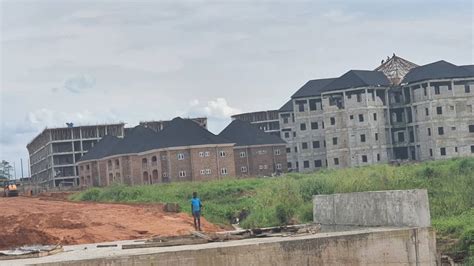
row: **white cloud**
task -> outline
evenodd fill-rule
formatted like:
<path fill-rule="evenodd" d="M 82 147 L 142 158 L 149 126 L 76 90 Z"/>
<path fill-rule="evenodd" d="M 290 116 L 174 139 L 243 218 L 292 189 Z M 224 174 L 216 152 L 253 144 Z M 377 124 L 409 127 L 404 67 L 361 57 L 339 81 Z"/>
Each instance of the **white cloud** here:
<path fill-rule="evenodd" d="M 190 109 L 186 113 L 191 116 L 205 116 L 209 118 L 213 118 L 222 119 L 230 118 L 230 116 L 241 112 L 239 109 L 230 106 L 225 98 L 217 98 L 208 101 L 202 105 L 198 99 L 193 99 L 190 103 Z"/>
<path fill-rule="evenodd" d="M 197 99 L 192 99 L 189 103 L 188 111 L 184 112 L 185 117 L 195 117 L 204 116 L 208 118 L 208 130 L 216 134 L 217 134 L 229 124 L 231 120 L 231 116 L 241 112 L 241 110 L 237 108 L 230 106 L 225 98 L 216 98 L 207 101 L 203 103 Z"/>

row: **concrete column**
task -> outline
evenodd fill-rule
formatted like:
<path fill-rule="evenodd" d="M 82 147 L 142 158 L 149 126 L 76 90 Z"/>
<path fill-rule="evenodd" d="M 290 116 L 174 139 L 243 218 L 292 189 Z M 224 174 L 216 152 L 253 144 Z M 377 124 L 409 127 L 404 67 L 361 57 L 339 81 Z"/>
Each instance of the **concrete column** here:
<path fill-rule="evenodd" d="M 433 102 L 431 86 L 430 82 L 427 83 L 427 84 L 429 100 L 429 108 L 428 106 L 429 112 L 429 123 L 431 128 L 432 134 L 432 135 L 429 142 L 429 149 L 431 148 L 433 152 L 433 154 L 432 158 L 435 159 L 437 158 L 436 154 L 437 144 L 435 140 L 433 140 L 434 138 L 434 134 L 437 134 L 437 128 L 435 129 L 433 121 L 433 113 L 432 102 Z"/>
<path fill-rule="evenodd" d="M 454 83 L 453 79 L 450 80 L 451 86 L 452 96 L 454 97 L 455 96 Z"/>
<path fill-rule="evenodd" d="M 368 89 L 367 88 L 363 91 L 365 92 L 365 96 L 366 102 L 365 100 L 366 104 L 366 108 L 367 107 L 369 106 L 368 101 Z"/>
<path fill-rule="evenodd" d="M 74 133 L 72 127 L 71 129 L 72 143 L 71 141 L 72 149 L 73 165 L 74 165 L 73 170 L 73 174 L 76 178 L 78 176 L 78 174 L 76 170 L 76 167 L 75 152 L 74 142 L 75 138 Z M 74 184 L 76 184 L 76 179 L 75 177 L 74 180 Z"/>

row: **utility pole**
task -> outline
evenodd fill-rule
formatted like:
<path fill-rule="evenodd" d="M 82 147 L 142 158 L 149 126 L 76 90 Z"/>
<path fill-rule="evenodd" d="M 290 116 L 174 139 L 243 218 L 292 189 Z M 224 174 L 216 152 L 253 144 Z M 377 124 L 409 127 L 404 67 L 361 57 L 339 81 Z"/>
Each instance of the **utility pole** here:
<path fill-rule="evenodd" d="M 16 179 L 16 166 L 14 161 L 13 163 L 13 167 L 14 179 Z"/>
<path fill-rule="evenodd" d="M 22 158 L 20 158 L 21 172 L 21 178 L 23 179 L 24 178 L 23 167 L 23 163 Z"/>

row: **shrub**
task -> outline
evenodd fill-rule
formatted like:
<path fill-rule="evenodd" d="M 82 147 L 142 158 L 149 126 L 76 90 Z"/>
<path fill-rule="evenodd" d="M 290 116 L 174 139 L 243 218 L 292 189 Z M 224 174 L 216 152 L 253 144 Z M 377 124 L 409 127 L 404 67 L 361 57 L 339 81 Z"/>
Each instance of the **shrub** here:
<path fill-rule="evenodd" d="M 288 224 L 290 220 L 293 216 L 295 212 L 294 207 L 285 205 L 283 204 L 278 204 L 275 208 L 275 214 L 279 224 L 284 225 Z"/>

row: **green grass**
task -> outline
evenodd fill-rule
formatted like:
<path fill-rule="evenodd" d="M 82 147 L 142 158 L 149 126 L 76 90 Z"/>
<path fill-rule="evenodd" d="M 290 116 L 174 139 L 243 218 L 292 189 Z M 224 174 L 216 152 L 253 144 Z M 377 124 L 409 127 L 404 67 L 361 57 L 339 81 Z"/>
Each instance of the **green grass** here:
<path fill-rule="evenodd" d="M 180 204 L 185 212 L 189 210 L 189 200 L 193 191 L 197 191 L 204 204 L 203 214 L 209 221 L 219 224 L 229 224 L 230 219 L 242 211 L 248 212 L 249 216 L 240 223 L 244 228 L 280 225 L 291 220 L 298 222 L 308 222 L 312 220 L 312 195 L 351 192 L 383 190 L 424 188 L 428 190 L 432 223 L 437 231 L 439 239 L 458 239 L 451 244 L 442 248 L 448 251 L 457 251 L 472 252 L 474 235 L 474 158 L 460 158 L 458 159 L 402 165 L 398 167 L 387 165 L 378 165 L 337 170 L 326 170 L 308 174 L 291 173 L 282 177 L 243 179 L 228 179 L 219 181 L 175 183 L 160 185 L 131 187 L 120 185 L 103 188 L 92 188 L 72 196 L 72 200 L 115 202 L 175 202 Z"/>

